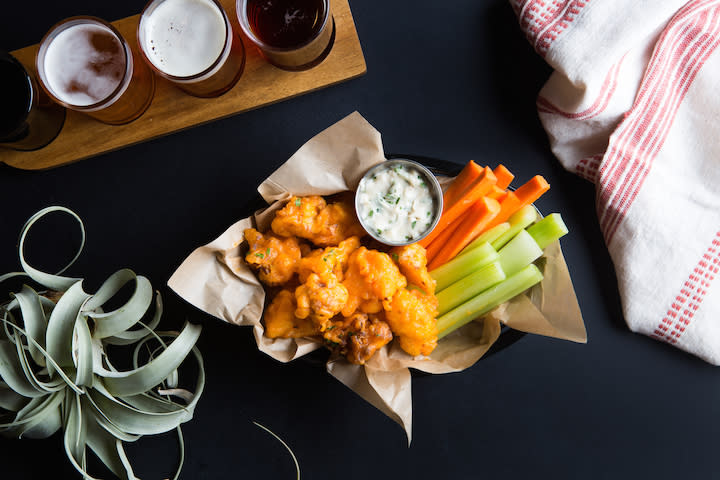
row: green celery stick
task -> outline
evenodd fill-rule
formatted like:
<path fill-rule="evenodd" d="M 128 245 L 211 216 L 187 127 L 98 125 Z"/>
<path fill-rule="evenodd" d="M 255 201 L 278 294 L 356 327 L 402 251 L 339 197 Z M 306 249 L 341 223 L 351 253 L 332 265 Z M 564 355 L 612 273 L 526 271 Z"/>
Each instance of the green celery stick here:
<path fill-rule="evenodd" d="M 437 268 L 430 272 L 431 277 L 436 281 L 436 293 L 441 291 L 445 288 L 454 283 L 478 269 L 498 259 L 498 253 L 489 243 L 485 243 L 466 253 L 459 255 L 452 260 Z"/>
<path fill-rule="evenodd" d="M 460 255 L 470 251 L 487 242 L 491 243 L 494 241 L 508 230 L 510 229 L 510 223 L 504 222 L 497 225 L 482 233 L 463 249 L 460 253 Z"/>
<path fill-rule="evenodd" d="M 550 244 L 568 233 L 568 229 L 561 217 L 560 213 L 552 213 L 526 229 L 529 234 L 533 237 L 541 249 L 545 249 Z"/>
<path fill-rule="evenodd" d="M 506 275 L 510 276 L 519 271 L 542 256 L 543 251 L 531 235 L 525 230 L 520 230 L 503 248 L 499 250 L 499 261 L 502 268 Z"/>
<path fill-rule="evenodd" d="M 496 250 L 499 250 L 508 242 L 520 231 L 524 229 L 536 221 L 538 217 L 538 213 L 533 205 L 527 205 L 514 213 L 508 220 L 511 227 L 491 243 Z"/>
<path fill-rule="evenodd" d="M 479 294 L 454 309 L 439 317 L 437 323 L 440 339 L 473 320 L 486 314 L 499 305 L 513 298 L 544 279 L 542 274 L 534 264 L 530 264 L 512 276 Z"/>
<path fill-rule="evenodd" d="M 437 294 L 439 315 L 441 315 L 470 299 L 481 292 L 504 280 L 506 276 L 501 267 L 499 261 L 494 261 L 477 270 L 471 274 L 454 283 Z"/>

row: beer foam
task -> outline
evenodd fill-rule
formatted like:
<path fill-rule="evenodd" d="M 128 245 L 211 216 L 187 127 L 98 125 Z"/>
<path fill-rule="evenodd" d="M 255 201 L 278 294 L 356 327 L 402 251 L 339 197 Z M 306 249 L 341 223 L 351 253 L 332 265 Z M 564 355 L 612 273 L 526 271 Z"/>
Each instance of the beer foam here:
<path fill-rule="evenodd" d="M 196 75 L 208 69 L 222 53 L 226 42 L 226 31 L 225 20 L 222 13 L 214 3 L 208 0 L 166 0 L 145 12 L 141 20 L 140 31 L 140 41 L 147 57 L 159 70 L 173 76 L 184 77 Z"/>
<path fill-rule="evenodd" d="M 68 27 L 53 38 L 47 47 L 43 58 L 45 82 L 57 98 L 69 104 L 77 106 L 88 106 L 104 100 L 116 90 L 124 78 L 126 66 L 126 55 L 122 44 L 111 30 L 98 24 L 83 23 Z"/>

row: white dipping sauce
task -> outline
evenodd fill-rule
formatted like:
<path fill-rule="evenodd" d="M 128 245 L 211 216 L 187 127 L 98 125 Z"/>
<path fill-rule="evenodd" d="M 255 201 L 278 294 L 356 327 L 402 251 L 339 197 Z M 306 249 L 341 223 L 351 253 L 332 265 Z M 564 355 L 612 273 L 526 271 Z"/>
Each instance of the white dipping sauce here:
<path fill-rule="evenodd" d="M 382 239 L 395 243 L 403 243 L 419 238 L 432 227 L 436 207 L 430 187 L 424 174 L 419 170 L 407 165 L 394 164 L 377 170 L 371 177 L 365 177 L 358 187 L 356 203 L 360 218 L 367 229 L 371 229 L 373 234 Z"/>

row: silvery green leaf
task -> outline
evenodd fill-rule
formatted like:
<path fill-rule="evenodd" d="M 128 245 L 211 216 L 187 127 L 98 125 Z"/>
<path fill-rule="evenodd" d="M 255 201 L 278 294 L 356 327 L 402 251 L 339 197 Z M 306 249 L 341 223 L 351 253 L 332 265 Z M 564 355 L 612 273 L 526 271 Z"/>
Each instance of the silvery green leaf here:
<path fill-rule="evenodd" d="M 76 321 L 75 328 L 73 346 L 73 354 L 75 359 L 76 371 L 75 384 L 79 386 L 92 386 L 94 381 L 93 368 L 93 345 L 90 330 L 88 326 L 86 317 L 80 315 Z"/>
<path fill-rule="evenodd" d="M 118 372 L 104 377 L 103 382 L 108 391 L 113 395 L 120 396 L 132 395 L 145 392 L 155 387 L 171 374 L 182 362 L 194 346 L 200 334 L 201 327 L 187 322 L 181 333 L 169 346 L 165 351 L 145 365 L 137 369 L 127 372 Z"/>
<path fill-rule="evenodd" d="M 7 386 L 19 394 L 31 398 L 41 396 L 44 392 L 35 388 L 25 375 L 19 357 L 18 359 L 16 347 L 8 341 L 0 340 L 0 376 Z"/>
<path fill-rule="evenodd" d="M 70 287 L 60 299 L 56 305 L 50 316 L 46 337 L 47 352 L 54 359 L 56 363 L 62 367 L 69 367 L 73 366 L 73 362 L 71 348 L 76 320 L 80 311 L 82 305 L 90 296 L 82 290 L 82 281 L 77 281 Z M 54 368 L 48 366 L 50 373 L 53 373 Z"/>
<path fill-rule="evenodd" d="M 95 322 L 93 334 L 94 338 L 105 338 L 124 332 L 136 324 L 142 317 L 148 309 L 152 301 L 153 291 L 150 283 L 144 276 L 136 276 L 132 271 L 125 269 L 115 273 L 102 285 L 97 294 L 92 297 L 86 304 L 83 309 Z M 112 311 L 101 313 L 92 312 L 105 303 L 130 280 L 135 280 L 136 285 L 134 293 L 124 305 Z"/>
<path fill-rule="evenodd" d="M 41 210 L 32 216 L 23 226 L 19 244 L 19 253 L 21 266 L 27 275 L 40 284 L 48 288 L 59 291 L 66 291 L 75 283 L 81 279 L 76 278 L 64 277 L 60 275 L 71 265 L 75 262 L 81 253 L 85 242 L 85 231 L 84 226 L 80 218 L 72 211 L 66 208 L 58 206 L 52 206 Z M 62 212 L 67 213 L 76 219 L 80 226 L 82 238 L 80 246 L 74 258 L 64 267 L 54 275 L 43 272 L 29 265 L 26 260 L 24 254 L 24 245 L 26 237 L 32 225 L 44 216 L 53 212 Z"/>
<path fill-rule="evenodd" d="M 45 347 L 45 332 L 47 328 L 47 321 L 40 297 L 34 290 L 26 285 L 23 285 L 22 290 L 13 296 L 17 299 L 21 311 L 25 329 L 29 337 L 33 339 L 40 347 Z M 44 357 L 37 348 L 31 341 L 28 347 L 31 355 L 36 364 L 43 366 L 45 365 Z"/>

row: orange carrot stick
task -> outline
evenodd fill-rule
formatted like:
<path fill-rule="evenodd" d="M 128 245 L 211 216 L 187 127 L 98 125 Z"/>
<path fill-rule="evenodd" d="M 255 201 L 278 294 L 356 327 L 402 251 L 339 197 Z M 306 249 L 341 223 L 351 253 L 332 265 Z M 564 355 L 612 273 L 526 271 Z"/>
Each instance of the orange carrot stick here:
<path fill-rule="evenodd" d="M 465 216 L 460 218 L 461 222 L 452 235 L 439 251 L 428 265 L 428 270 L 432 270 L 446 263 L 455 257 L 481 233 L 486 230 L 487 226 L 501 210 L 501 204 L 496 200 L 487 196 L 482 198 L 473 204 Z"/>
<path fill-rule="evenodd" d="M 458 226 L 461 224 L 464 218 L 462 215 L 451 224 L 434 240 L 426 247 L 427 264 L 429 264 L 432 260 L 442 249 L 453 235 Z"/>
<path fill-rule="evenodd" d="M 503 190 L 508 188 L 514 178 L 514 176 L 503 164 L 499 164 L 493 171 L 497 179 L 497 186 Z"/>
<path fill-rule="evenodd" d="M 501 209 L 494 219 L 485 227 L 489 229 L 500 223 L 507 221 L 510 216 L 521 208 L 534 202 L 551 187 L 541 175 L 537 175 L 514 191 L 509 191 L 504 199 L 500 203 Z"/>
<path fill-rule="evenodd" d="M 500 202 L 504 199 L 508 192 L 508 191 L 496 184 L 487 195 L 488 196 Z"/>
<path fill-rule="evenodd" d="M 482 175 L 484 169 L 472 160 L 470 160 L 452 182 L 443 195 L 443 201 L 444 205 L 450 204 L 475 180 Z"/>
<path fill-rule="evenodd" d="M 453 222 L 465 212 L 474 203 L 489 192 L 492 187 L 496 182 L 496 178 L 492 171 L 489 167 L 484 167 L 483 172 L 480 177 L 473 181 L 462 194 L 460 194 L 455 202 L 444 206 L 440 220 L 432 232 L 418 243 L 426 248 L 436 238 Z"/>

